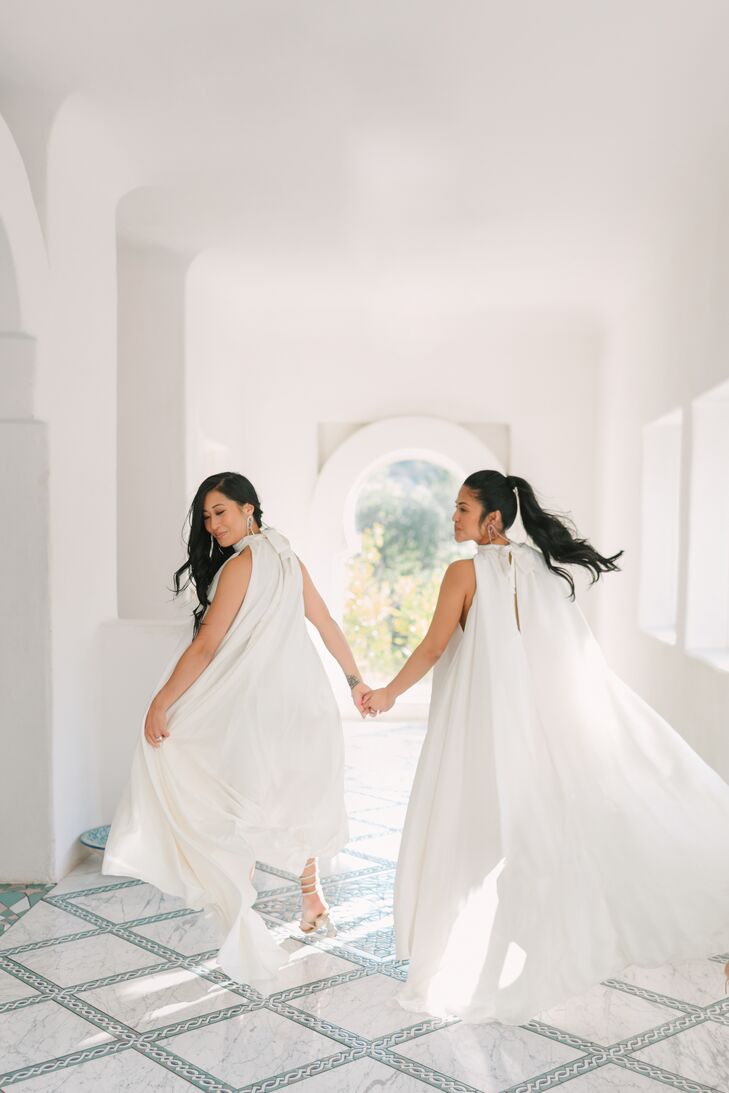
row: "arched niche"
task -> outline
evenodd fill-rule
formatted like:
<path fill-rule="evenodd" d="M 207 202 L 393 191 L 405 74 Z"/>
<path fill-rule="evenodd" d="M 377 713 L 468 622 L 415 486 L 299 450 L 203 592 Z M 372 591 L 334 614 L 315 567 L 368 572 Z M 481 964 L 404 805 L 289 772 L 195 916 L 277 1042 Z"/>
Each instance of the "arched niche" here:
<path fill-rule="evenodd" d="M 341 443 L 329 457 L 319 473 L 311 505 L 307 565 L 333 616 L 342 621 L 346 560 L 360 548 L 355 526 L 355 506 L 360 485 L 373 470 L 381 465 L 406 459 L 420 459 L 446 467 L 461 479 L 474 470 L 488 468 L 503 470 L 502 461 L 493 450 L 466 427 L 443 419 L 421 416 L 404 416 L 385 419 L 362 427 Z M 346 692 L 338 678 L 339 670 L 330 657 L 325 656 L 324 661 L 344 716 L 353 716 Z M 398 702 L 398 717 L 424 718 L 428 705 L 415 695 Z"/>
<path fill-rule="evenodd" d="M 119 618 L 173 620 L 180 616 L 182 605 L 173 599 L 169 590 L 172 569 L 181 563 L 183 555 L 181 535 L 189 499 L 185 478 L 187 466 L 188 402 L 194 407 L 189 416 L 194 421 L 195 398 L 190 393 L 188 298 L 189 257 L 166 248 L 133 240 L 124 234 L 133 224 L 133 211 L 139 207 L 145 188 L 125 192 L 116 205 L 117 249 L 117 407 L 117 463 L 117 597 Z M 154 536 L 139 535 L 138 528 L 154 528 Z"/>
<path fill-rule="evenodd" d="M 466 427 L 443 419 L 421 416 L 404 416 L 385 419 L 362 427 L 344 441 L 330 456 L 320 471 L 311 504 L 309 535 L 309 565 L 315 580 L 335 617 L 341 618 L 343 581 L 342 573 L 345 560 L 359 548 L 354 519 L 358 487 L 371 471 L 380 465 L 402 459 L 423 459 L 448 468 L 461 478 L 475 470 L 485 468 L 504 469 L 498 455 Z"/>

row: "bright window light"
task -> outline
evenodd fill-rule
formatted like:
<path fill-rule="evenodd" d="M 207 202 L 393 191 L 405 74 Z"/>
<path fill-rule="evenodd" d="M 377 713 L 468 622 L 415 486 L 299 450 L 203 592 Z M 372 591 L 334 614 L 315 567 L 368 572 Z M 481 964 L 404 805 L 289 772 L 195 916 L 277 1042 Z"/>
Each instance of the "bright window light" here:
<path fill-rule="evenodd" d="M 398 672 L 427 631 L 444 571 L 453 559 L 474 554 L 471 544 L 455 544 L 451 517 L 461 480 L 452 471 L 422 459 L 400 459 L 374 469 L 361 484 L 356 499 L 356 524 L 361 550 L 348 561 L 344 622 L 344 632 L 367 679 L 376 685 L 384 684 Z M 423 686 L 413 692 L 427 701 L 429 691 Z"/>
<path fill-rule="evenodd" d="M 696 399 L 692 406 L 692 455 L 686 634 L 687 652 L 729 671 L 729 380 Z"/>

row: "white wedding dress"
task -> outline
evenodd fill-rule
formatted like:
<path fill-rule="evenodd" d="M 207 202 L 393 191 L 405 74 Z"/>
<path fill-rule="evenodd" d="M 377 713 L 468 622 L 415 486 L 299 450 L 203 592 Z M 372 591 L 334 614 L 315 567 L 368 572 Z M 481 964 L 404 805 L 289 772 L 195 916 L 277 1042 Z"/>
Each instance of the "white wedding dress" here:
<path fill-rule="evenodd" d="M 429 725 L 409 803 L 396 879 L 395 920 L 398 958 L 410 958 L 409 978 L 398 999 L 405 1008 L 477 1022 L 494 1020 L 517 1024 L 585 990 L 629 964 L 650 965 L 729 950 L 729 787 L 654 710 L 610 671 L 578 606 L 569 600 L 566 583 L 547 569 L 541 552 L 526 544 L 480 546 L 474 560 L 477 589 L 463 632 L 459 626 L 435 670 Z"/>
<path fill-rule="evenodd" d="M 252 551 L 252 574 L 244 602 L 208 667 L 168 711 L 169 736 L 158 750 L 145 743 L 142 724 L 129 782 L 113 820 L 101 871 L 140 878 L 184 900 L 188 907 L 213 909 L 220 927 L 219 965 L 232 979 L 249 982 L 269 978 L 283 965 L 286 956 L 252 907 L 257 894 L 248 874 L 257 860 L 300 875 L 308 856 L 334 856 L 349 840 L 343 792 L 343 744 L 340 717 L 326 673 L 305 625 L 301 568 L 286 539 L 272 528 L 239 540 L 234 549 Z M 210 586 L 209 599 L 213 598 L 222 566 Z M 159 687 L 168 679 L 177 657 L 162 675 Z"/>

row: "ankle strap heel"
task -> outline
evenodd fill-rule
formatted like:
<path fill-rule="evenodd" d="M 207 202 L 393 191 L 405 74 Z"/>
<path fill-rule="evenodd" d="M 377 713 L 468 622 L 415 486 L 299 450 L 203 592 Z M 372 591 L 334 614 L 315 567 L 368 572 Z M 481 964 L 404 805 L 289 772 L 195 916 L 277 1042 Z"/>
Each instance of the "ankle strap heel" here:
<path fill-rule="evenodd" d="M 329 916 L 328 908 L 312 919 L 308 919 L 302 916 L 299 922 L 299 929 L 306 934 L 317 932 L 325 932 L 328 937 L 336 935 L 336 930 Z M 323 894 L 319 880 L 317 863 L 314 861 L 306 866 L 299 879 L 302 896 L 318 894 L 323 900 Z"/>

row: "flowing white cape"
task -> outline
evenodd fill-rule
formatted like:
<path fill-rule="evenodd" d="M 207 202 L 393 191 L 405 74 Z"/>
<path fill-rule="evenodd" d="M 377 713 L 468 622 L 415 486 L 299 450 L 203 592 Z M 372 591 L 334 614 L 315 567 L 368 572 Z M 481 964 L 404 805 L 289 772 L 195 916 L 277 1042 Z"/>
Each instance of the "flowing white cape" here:
<path fill-rule="evenodd" d="M 661 717 L 610 671 L 579 608 L 567 598 L 567 584 L 548 570 L 541 553 L 527 544 L 480 547 L 474 560 L 477 589 L 463 633 L 459 626 L 435 671 L 429 725 L 408 809 L 396 880 L 395 917 L 398 957 L 411 959 L 408 982 L 399 999 L 406 1008 L 479 1021 L 519 1023 L 617 973 L 628 964 L 654 965 L 673 959 L 719 953 L 729 948 L 729 787 Z M 513 600 L 516 583 L 521 631 L 517 627 Z"/>
<path fill-rule="evenodd" d="M 145 743 L 142 724 L 130 778 L 114 818 L 102 866 L 102 872 L 137 877 L 183 899 L 188 907 L 214 909 L 222 930 L 219 964 L 235 980 L 253 981 L 274 976 L 286 957 L 251 906 L 257 896 L 248 874 L 257 859 L 298 875 L 309 855 L 333 856 L 347 843 L 348 832 L 343 793 L 343 745 L 340 718 L 327 676 L 305 626 L 301 568 L 286 539 L 270 527 L 236 543 L 236 552 L 249 547 L 252 553 L 252 574 L 244 602 L 210 664 L 169 710 L 170 737 L 157 750 Z M 168 679 L 177 657 L 167 667 L 155 692 Z M 212 600 L 219 577 L 219 570 L 208 594 Z"/>

